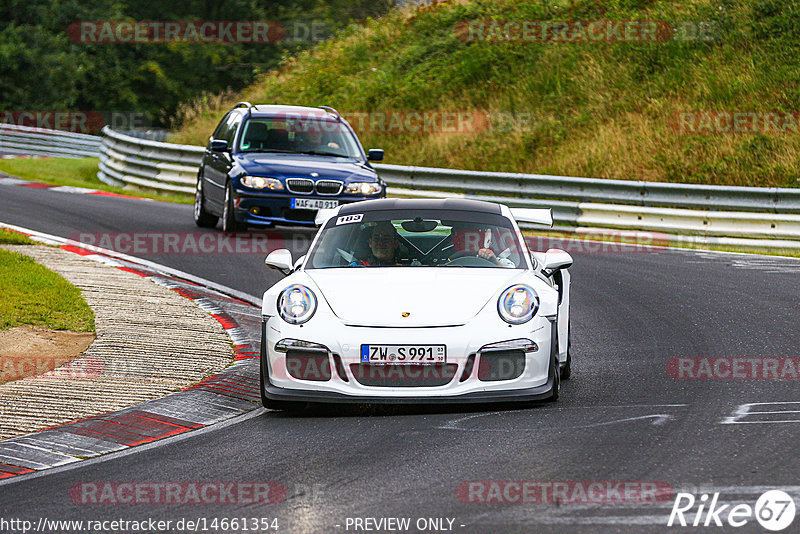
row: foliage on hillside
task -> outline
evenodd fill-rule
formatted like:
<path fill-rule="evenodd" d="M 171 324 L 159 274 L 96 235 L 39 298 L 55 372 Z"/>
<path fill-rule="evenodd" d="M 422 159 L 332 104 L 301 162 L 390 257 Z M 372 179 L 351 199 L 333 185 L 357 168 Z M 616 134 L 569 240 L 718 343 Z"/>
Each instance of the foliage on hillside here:
<path fill-rule="evenodd" d="M 795 115 L 800 97 L 800 5 L 794 0 L 694 0 L 680 3 L 651 0 L 554 0 L 546 2 L 464 0 L 420 8 L 394 9 L 389 15 L 362 25 L 352 25 L 332 40 L 285 61 L 280 69 L 265 75 L 240 94 L 184 105 L 185 126 L 173 134 L 174 141 L 203 144 L 222 114 L 236 101 L 334 106 L 345 114 L 420 111 L 468 111 L 488 114 L 489 125 L 461 133 L 376 131 L 363 125 L 359 134 L 365 146 L 386 148 L 388 163 L 630 179 L 701 183 L 797 187 L 800 165 L 800 119 Z M 500 42 L 463 39 L 462 25 L 474 21 L 582 21 L 656 21 L 676 31 L 658 42 Z M 761 114 L 757 133 L 719 133 L 713 123 L 725 112 L 777 112 L 779 133 L 762 125 Z M 680 120 L 695 112 L 694 132 Z M 702 125 L 711 121 L 713 133 Z"/>
<path fill-rule="evenodd" d="M 88 2 L 77 0 L 4 0 L 0 5 L 0 113 L 16 113 L 28 111 L 87 111 L 101 113 L 142 113 L 156 124 L 168 124 L 179 103 L 194 99 L 205 93 L 219 93 L 230 89 L 239 90 L 251 83 L 258 74 L 268 71 L 289 55 L 312 45 L 314 35 L 324 36 L 356 19 L 382 15 L 393 3 L 389 0 L 272 0 L 268 2 L 253 0 L 228 0 L 224 2 L 210 2 L 206 0 L 181 0 L 170 2 L 144 2 L 136 0 L 99 0 Z M 287 28 L 288 37 L 276 43 L 213 43 L 191 42 L 152 43 L 94 43 L 81 41 L 79 32 L 69 33 L 80 22 L 206 21 L 271 21 Z"/>

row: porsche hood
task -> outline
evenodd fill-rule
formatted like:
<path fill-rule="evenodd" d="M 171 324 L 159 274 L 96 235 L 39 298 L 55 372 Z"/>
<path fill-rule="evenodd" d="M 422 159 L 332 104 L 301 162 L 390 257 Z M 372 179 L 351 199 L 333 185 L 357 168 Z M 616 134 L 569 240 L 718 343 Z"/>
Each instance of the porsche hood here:
<path fill-rule="evenodd" d="M 353 268 L 344 272 L 340 269 L 321 269 L 304 271 L 321 292 L 320 298 L 326 300 L 335 314 L 346 324 L 352 326 L 411 327 L 459 326 L 468 323 L 489 301 L 493 305 L 498 293 L 514 283 L 520 274 L 520 270 L 494 269 L 480 269 L 447 267 L 429 268 Z"/>

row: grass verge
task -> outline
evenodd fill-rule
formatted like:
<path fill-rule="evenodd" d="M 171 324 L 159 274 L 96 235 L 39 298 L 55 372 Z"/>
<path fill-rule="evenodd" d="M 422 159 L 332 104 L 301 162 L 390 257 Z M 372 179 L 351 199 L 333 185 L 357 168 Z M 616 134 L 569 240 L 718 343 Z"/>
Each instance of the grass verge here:
<path fill-rule="evenodd" d="M 800 3 L 777 0 L 695 0 L 680 2 L 625 0 L 556 0 L 535 3 L 528 0 L 456 0 L 395 9 L 385 17 L 350 27 L 324 43 L 289 60 L 240 93 L 185 104 L 182 125 L 172 136 L 172 141 L 201 145 L 234 102 L 331 105 L 350 118 L 365 147 L 386 148 L 387 163 L 466 169 L 706 184 L 799 187 L 800 170 L 800 128 L 796 109 L 800 94 Z M 671 29 L 655 41 L 632 38 L 611 42 L 580 38 L 566 42 L 546 39 L 506 40 L 502 30 L 471 37 L 462 30 L 471 25 L 497 29 L 503 21 L 534 22 L 544 27 L 566 26 L 565 20 L 583 28 L 595 22 L 650 21 Z M 475 120 L 457 128 L 420 127 L 421 118 L 405 123 L 403 117 L 412 112 L 477 114 Z M 733 130 L 728 121 L 735 115 L 746 120 Z"/>
<path fill-rule="evenodd" d="M 0 160 L 0 171 L 22 179 L 36 181 L 54 185 L 78 187 L 95 189 L 124 195 L 135 196 L 170 202 L 189 204 L 193 201 L 191 197 L 177 195 L 156 193 L 136 188 L 127 188 L 110 186 L 101 181 L 97 177 L 99 158 L 12 158 Z"/>
<path fill-rule="evenodd" d="M 5 228 L 0 228 L 0 244 L 21 245 L 32 245 L 37 244 L 25 235 Z"/>
<path fill-rule="evenodd" d="M 94 332 L 94 313 L 82 297 L 80 291 L 65 279 L 24 255 L 6 250 L 0 250 L 0 330 L 23 325 L 35 325 L 57 330 L 66 330 L 78 332 Z M 34 244 L 29 239 L 6 230 L 0 230 L 0 243 L 23 244 Z"/>

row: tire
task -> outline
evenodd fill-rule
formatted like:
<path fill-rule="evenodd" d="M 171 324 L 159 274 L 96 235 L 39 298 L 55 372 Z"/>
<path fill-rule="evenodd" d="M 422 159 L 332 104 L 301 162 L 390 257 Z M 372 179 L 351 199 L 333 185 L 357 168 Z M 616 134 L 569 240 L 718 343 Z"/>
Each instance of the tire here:
<path fill-rule="evenodd" d="M 550 373 L 553 377 L 553 385 L 551 395 L 547 398 L 547 402 L 555 402 L 558 400 L 560 393 L 560 388 L 561 376 L 558 358 L 557 342 L 557 338 L 554 333 L 552 340 L 553 340 L 552 344 L 551 355 Z"/>
<path fill-rule="evenodd" d="M 197 226 L 203 228 L 213 228 L 218 224 L 219 217 L 208 212 L 205 208 L 205 203 L 202 182 L 202 175 L 199 175 L 197 181 L 193 213 L 194 221 Z"/>
<path fill-rule="evenodd" d="M 269 399 L 264 392 L 264 372 L 262 368 L 261 375 L 261 397 L 263 408 L 270 410 L 276 410 L 288 412 L 299 412 L 305 405 L 305 403 L 288 401 L 281 401 Z"/>
<path fill-rule="evenodd" d="M 225 194 L 225 198 L 222 217 L 222 231 L 226 233 L 231 233 L 243 230 L 246 226 L 235 220 L 235 210 L 234 206 L 232 186 L 229 181 L 226 187 Z"/>
<path fill-rule="evenodd" d="M 571 326 L 568 322 L 568 335 L 567 358 L 565 364 L 561 369 L 560 376 L 562 380 L 568 380 L 571 376 Z"/>
<path fill-rule="evenodd" d="M 307 404 L 303 402 L 281 401 L 269 399 L 265 394 L 266 374 L 266 353 L 265 349 L 266 345 L 266 341 L 262 335 L 260 362 L 260 391 L 262 404 L 265 409 L 272 410 L 277 410 L 289 412 L 297 412 L 303 409 Z"/>

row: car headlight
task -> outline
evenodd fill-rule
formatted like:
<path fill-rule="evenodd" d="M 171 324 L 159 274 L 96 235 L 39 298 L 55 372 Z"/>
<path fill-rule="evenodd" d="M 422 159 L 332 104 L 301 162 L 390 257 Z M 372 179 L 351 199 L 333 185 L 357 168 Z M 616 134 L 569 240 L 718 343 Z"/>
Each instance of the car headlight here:
<path fill-rule="evenodd" d="M 499 314 L 503 320 L 511 324 L 522 324 L 531 320 L 536 313 L 539 307 L 539 301 L 538 296 L 532 288 L 524 285 L 514 285 L 505 290 L 498 299 L 498 310 Z"/>
<path fill-rule="evenodd" d="M 301 324 L 307 322 L 314 315 L 317 305 L 317 301 L 313 292 L 308 288 L 302 285 L 295 284 L 285 289 L 278 298 L 278 308 L 279 314 L 283 320 L 291 324 Z"/>
<path fill-rule="evenodd" d="M 382 192 L 382 184 L 375 182 L 355 182 L 348 185 L 345 189 L 345 193 L 352 194 L 356 194 L 368 196 L 379 194 Z"/>
<path fill-rule="evenodd" d="M 284 190 L 284 187 L 280 180 L 268 177 L 257 177 L 246 175 L 240 178 L 240 181 L 244 186 L 256 189 Z"/>

